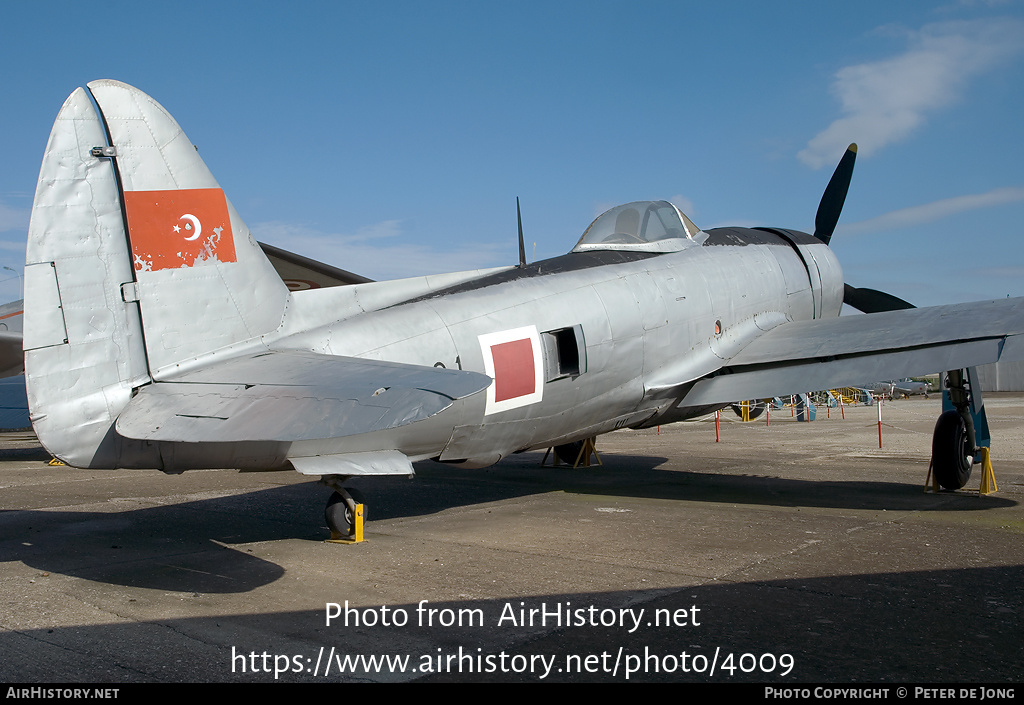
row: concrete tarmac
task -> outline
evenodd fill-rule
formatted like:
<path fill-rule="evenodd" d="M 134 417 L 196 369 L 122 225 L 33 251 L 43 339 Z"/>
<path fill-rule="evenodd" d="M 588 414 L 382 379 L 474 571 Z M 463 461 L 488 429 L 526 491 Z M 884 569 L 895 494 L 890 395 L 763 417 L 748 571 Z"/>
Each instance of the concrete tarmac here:
<path fill-rule="evenodd" d="M 1024 675 L 1024 508 L 1024 395 L 987 395 L 998 494 L 923 493 L 938 399 L 887 402 L 880 450 L 875 407 L 848 407 L 800 424 L 783 411 L 744 425 L 724 410 L 720 444 L 712 420 L 606 435 L 597 440 L 603 467 L 540 468 L 542 453 L 523 453 L 485 470 L 461 470 L 430 462 L 416 464 L 417 477 L 355 480 L 368 506 L 365 543 L 353 546 L 327 545 L 323 509 L 330 490 L 295 473 L 101 471 L 52 466 L 30 433 L 0 436 L 0 678 L 6 682 L 98 682 L 613 681 L 908 683 L 1019 683 Z M 967 487 L 979 487 L 978 469 Z"/>

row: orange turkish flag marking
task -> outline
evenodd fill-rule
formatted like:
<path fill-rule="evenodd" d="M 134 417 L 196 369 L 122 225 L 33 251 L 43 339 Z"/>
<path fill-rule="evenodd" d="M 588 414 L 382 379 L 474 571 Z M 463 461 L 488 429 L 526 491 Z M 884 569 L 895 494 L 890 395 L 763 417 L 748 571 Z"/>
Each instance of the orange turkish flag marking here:
<path fill-rule="evenodd" d="M 128 191 L 124 193 L 130 240 L 133 252 L 134 268 L 138 271 L 151 271 L 195 266 L 212 262 L 236 262 L 236 256 L 229 214 L 225 197 L 221 189 L 187 189 L 156 191 Z"/>

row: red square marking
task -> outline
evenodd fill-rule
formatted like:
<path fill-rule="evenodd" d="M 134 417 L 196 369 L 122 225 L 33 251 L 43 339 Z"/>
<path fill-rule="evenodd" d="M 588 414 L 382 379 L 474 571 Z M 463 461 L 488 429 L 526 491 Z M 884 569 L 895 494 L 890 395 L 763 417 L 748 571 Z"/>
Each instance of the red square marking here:
<path fill-rule="evenodd" d="M 534 393 L 536 389 L 536 381 L 532 341 L 528 338 L 490 346 L 493 361 L 495 384 L 495 402 L 511 399 Z"/>

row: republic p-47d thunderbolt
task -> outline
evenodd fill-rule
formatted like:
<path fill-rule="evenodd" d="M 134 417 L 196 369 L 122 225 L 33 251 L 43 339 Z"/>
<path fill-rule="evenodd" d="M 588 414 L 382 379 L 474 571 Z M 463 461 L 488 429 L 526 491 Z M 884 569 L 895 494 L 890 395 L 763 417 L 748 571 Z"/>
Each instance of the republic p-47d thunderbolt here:
<path fill-rule="evenodd" d="M 940 416 L 932 445 L 936 476 L 945 488 L 963 487 L 978 453 L 975 431 L 980 395 L 967 371 L 974 365 L 1024 357 L 1024 309 L 1021 298 L 916 309 L 894 296 L 844 284 L 841 268 L 828 246 L 852 177 L 855 145 L 842 158 L 821 200 L 813 235 L 782 228 L 717 228 L 703 231 L 669 201 L 640 201 L 614 208 L 594 220 L 569 254 L 520 266 L 291 291 L 249 231 L 176 121 L 150 96 L 124 83 L 102 79 L 72 93 L 57 116 L 43 159 L 29 228 L 25 276 L 24 357 L 31 421 L 46 450 L 73 467 L 152 468 L 171 473 L 197 468 L 289 469 L 321 478 L 336 491 L 328 505 L 328 522 L 338 534 L 350 531 L 352 499 L 341 483 L 356 475 L 413 474 L 412 462 L 428 459 L 483 468 L 512 453 L 544 447 L 568 448 L 602 433 L 691 419 L 740 399 L 762 398 L 944 370 L 953 407 Z M 868 315 L 839 316 L 844 301 Z"/>

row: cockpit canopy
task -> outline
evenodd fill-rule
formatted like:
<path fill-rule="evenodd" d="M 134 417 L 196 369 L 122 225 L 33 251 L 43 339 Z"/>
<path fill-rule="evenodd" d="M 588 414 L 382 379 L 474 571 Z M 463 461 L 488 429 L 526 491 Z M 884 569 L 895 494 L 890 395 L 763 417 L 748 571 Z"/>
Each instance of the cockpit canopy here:
<path fill-rule="evenodd" d="M 671 252 L 681 250 L 694 244 L 694 239 L 702 232 L 677 208 L 668 201 L 637 201 L 618 206 L 607 211 L 592 222 L 572 251 L 577 252 L 595 250 L 624 250 L 654 252 Z"/>

